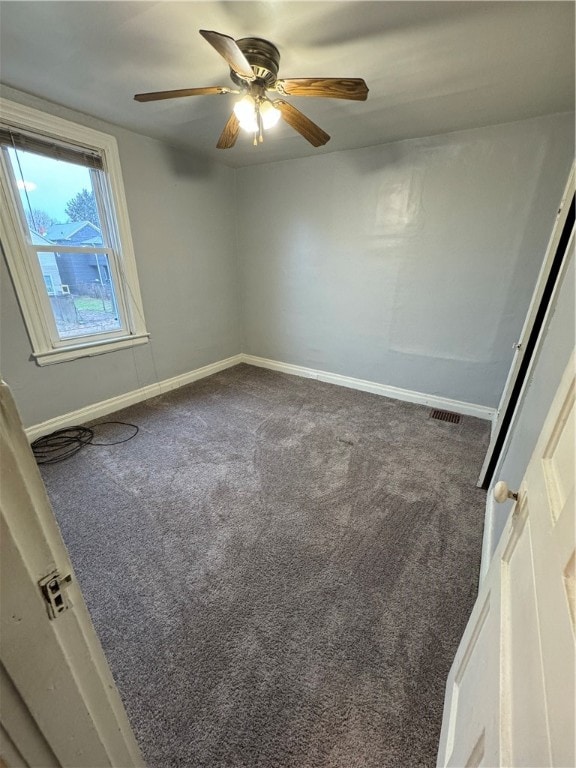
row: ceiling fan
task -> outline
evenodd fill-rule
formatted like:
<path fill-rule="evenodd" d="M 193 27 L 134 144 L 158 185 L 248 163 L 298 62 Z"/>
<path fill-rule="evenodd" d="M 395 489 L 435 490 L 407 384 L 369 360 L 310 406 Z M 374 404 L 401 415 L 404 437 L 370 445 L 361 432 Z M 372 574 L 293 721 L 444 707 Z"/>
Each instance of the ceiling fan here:
<path fill-rule="evenodd" d="M 224 86 L 213 86 L 136 94 L 133 99 L 142 102 L 202 95 L 225 94 L 241 94 L 242 98 L 235 104 L 234 109 L 224 128 L 216 146 L 220 149 L 232 148 L 235 144 L 241 127 L 254 134 L 254 146 L 263 141 L 263 130 L 273 126 L 281 118 L 315 147 L 326 144 L 330 136 L 290 103 L 281 98 L 270 99 L 266 92 L 274 92 L 278 95 L 323 97 L 363 101 L 367 99 L 368 89 L 364 80 L 359 78 L 311 78 L 277 79 L 280 55 L 275 45 L 265 39 L 252 37 L 235 40 L 227 35 L 213 31 L 199 30 L 201 34 L 227 62 L 230 68 L 230 77 L 238 89 L 234 89 Z"/>

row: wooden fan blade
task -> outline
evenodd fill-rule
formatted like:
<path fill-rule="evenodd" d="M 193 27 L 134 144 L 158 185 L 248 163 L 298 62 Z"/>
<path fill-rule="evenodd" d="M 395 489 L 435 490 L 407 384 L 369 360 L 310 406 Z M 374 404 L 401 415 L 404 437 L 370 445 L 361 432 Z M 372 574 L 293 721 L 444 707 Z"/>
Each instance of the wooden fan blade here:
<path fill-rule="evenodd" d="M 251 81 L 255 79 L 255 75 L 249 63 L 234 39 L 229 36 L 214 31 L 200 30 L 200 34 L 206 39 L 225 60 L 233 71 L 245 79 Z"/>
<path fill-rule="evenodd" d="M 273 105 L 280 110 L 282 117 L 290 126 L 300 134 L 315 147 L 321 146 L 325 144 L 330 140 L 330 136 L 308 118 L 301 112 L 291 104 L 282 100 L 274 100 Z"/>
<path fill-rule="evenodd" d="M 144 102 L 192 96 L 232 93 L 232 89 L 222 86 L 212 86 L 210 87 L 205 87 L 193 88 L 165 91 L 136 94 L 133 98 L 139 102 Z"/>
<path fill-rule="evenodd" d="M 233 111 L 225 126 L 220 136 L 216 146 L 220 149 L 232 148 L 235 144 L 239 133 L 240 127 L 239 121 L 234 112 Z"/>
<path fill-rule="evenodd" d="M 364 80 L 359 78 L 346 79 L 328 78 L 298 78 L 294 79 L 282 79 L 276 81 L 275 87 L 280 93 L 295 96 L 311 96 L 363 101 L 367 99 L 368 89 Z"/>

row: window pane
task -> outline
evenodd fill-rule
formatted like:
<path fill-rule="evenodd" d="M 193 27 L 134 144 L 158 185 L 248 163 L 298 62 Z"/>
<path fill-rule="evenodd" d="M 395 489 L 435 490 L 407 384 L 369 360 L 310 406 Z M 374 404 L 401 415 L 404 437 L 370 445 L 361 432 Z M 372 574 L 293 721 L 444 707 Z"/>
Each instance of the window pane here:
<path fill-rule="evenodd" d="M 47 291 L 59 338 L 64 339 L 110 333 L 121 330 L 122 326 L 108 255 L 94 253 L 77 253 L 39 252 L 37 254 Z"/>
<path fill-rule="evenodd" d="M 123 328 L 108 255 L 95 253 L 92 249 L 104 245 L 91 173 L 102 173 L 80 165 L 8 146 L 8 153 L 25 217 L 29 241 L 32 245 L 51 246 L 54 251 L 36 252 L 58 335 L 58 340 L 75 339 L 97 335 L 115 333 Z M 59 251 L 58 246 L 79 248 L 78 252 Z"/>
<path fill-rule="evenodd" d="M 54 295 L 55 291 L 54 290 L 54 285 L 52 276 L 49 274 L 43 273 L 43 277 L 48 295 Z"/>
<path fill-rule="evenodd" d="M 100 221 L 89 169 L 80 165 L 9 147 L 8 152 L 26 221 L 32 239 L 35 234 L 54 242 L 67 245 L 81 244 L 102 245 L 102 239 Z"/>

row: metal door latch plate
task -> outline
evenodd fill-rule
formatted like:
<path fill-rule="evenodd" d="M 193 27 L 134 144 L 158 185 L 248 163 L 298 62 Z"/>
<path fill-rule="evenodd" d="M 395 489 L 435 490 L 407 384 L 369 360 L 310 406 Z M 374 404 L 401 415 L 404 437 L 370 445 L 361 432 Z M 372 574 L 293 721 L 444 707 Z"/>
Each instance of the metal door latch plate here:
<path fill-rule="evenodd" d="M 39 581 L 39 585 L 47 606 L 48 615 L 51 620 L 56 618 L 71 606 L 66 594 L 66 590 L 73 578 L 70 574 L 61 578 L 59 571 L 54 571 Z"/>

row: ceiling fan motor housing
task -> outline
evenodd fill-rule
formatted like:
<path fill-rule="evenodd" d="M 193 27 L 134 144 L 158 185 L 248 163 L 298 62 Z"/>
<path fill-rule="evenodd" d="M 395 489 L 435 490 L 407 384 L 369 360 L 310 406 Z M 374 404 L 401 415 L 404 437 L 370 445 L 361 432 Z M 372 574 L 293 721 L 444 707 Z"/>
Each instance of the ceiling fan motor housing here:
<path fill-rule="evenodd" d="M 264 39 L 251 37 L 239 39 L 235 41 L 256 75 L 257 80 L 259 80 L 267 87 L 271 87 L 277 79 L 280 58 L 280 54 L 276 46 Z M 233 81 L 240 86 L 245 86 L 247 81 L 231 70 L 230 74 Z"/>

